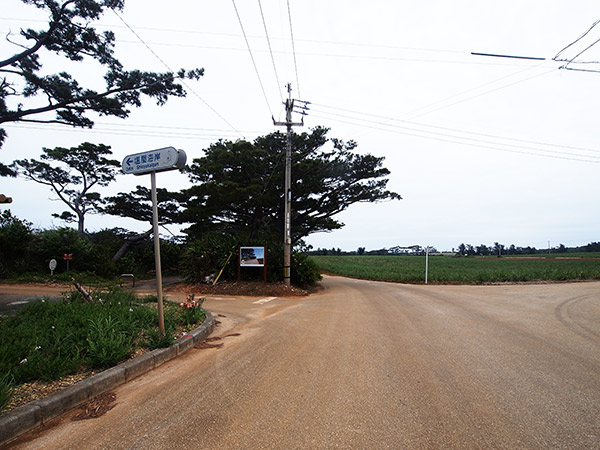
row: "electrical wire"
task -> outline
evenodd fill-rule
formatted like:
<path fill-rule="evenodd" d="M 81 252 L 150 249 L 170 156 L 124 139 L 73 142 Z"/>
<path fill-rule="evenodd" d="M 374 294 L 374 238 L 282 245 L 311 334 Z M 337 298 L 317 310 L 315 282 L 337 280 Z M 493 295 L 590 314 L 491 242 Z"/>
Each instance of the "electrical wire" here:
<path fill-rule="evenodd" d="M 270 116 L 273 116 L 269 101 L 261 78 L 249 43 L 247 36 L 245 32 L 241 18 L 236 5 L 235 0 L 232 0 L 233 5 L 238 19 L 243 36 L 245 41 L 257 76 L 267 107 L 269 111 Z"/>
<path fill-rule="evenodd" d="M 537 141 L 527 140 L 502 136 L 491 134 L 470 131 L 447 127 L 439 126 L 390 117 L 362 112 L 315 103 L 311 103 L 312 111 L 325 113 L 325 114 L 364 121 L 387 126 L 397 126 L 380 122 L 346 116 L 337 114 L 333 114 L 319 109 L 319 107 L 329 109 L 344 111 L 352 114 L 378 118 L 393 122 L 402 123 L 424 127 L 437 129 L 459 133 L 485 137 L 523 143 L 553 147 L 592 153 L 600 153 L 600 150 L 574 146 L 563 145 Z"/>
<path fill-rule="evenodd" d="M 508 63 L 486 62 L 467 60 L 462 61 L 458 60 L 416 58 L 389 56 L 364 55 L 356 54 L 323 53 L 313 52 L 296 52 L 296 55 L 331 58 L 360 59 L 379 61 L 398 61 L 428 63 L 456 64 L 463 65 L 485 66 L 508 67 L 523 67 L 522 63 Z M 177 44 L 161 42 L 150 42 L 149 45 L 183 48 L 193 48 L 217 50 L 238 51 L 247 51 L 247 48 L 241 48 L 222 46 L 214 46 L 191 44 Z M 119 43 L 139 44 L 139 42 L 119 39 L 115 41 Z M 294 54 L 292 52 L 281 50 L 280 51 L 274 50 L 274 54 Z M 251 51 L 254 53 L 267 53 L 269 50 L 258 50 Z M 463 55 L 468 56 L 464 52 Z"/>
<path fill-rule="evenodd" d="M 296 79 L 296 85 L 298 92 L 298 96 L 301 97 L 299 80 L 298 71 L 297 59 L 296 54 L 294 38 L 292 22 L 292 18 L 290 4 L 289 0 L 287 0 L 288 17 L 289 21 L 290 32 L 291 40 L 293 55 L 294 64 Z"/>
<path fill-rule="evenodd" d="M 271 58 L 275 75 L 276 81 L 278 87 L 278 91 L 280 96 L 281 102 L 284 103 L 283 95 L 281 91 L 281 86 L 279 79 L 275 61 L 268 32 L 262 5 L 260 0 L 258 0 L 258 3 L 261 15 L 266 37 Z"/>
<path fill-rule="evenodd" d="M 439 136 L 453 138 L 463 140 L 488 144 L 499 145 L 520 149 L 539 151 L 560 155 L 565 155 L 579 157 L 596 158 L 600 160 L 600 156 L 588 155 L 582 155 L 577 153 L 555 150 L 544 149 L 516 144 L 500 143 L 478 138 L 458 136 L 441 132 L 421 130 L 407 126 L 397 125 L 392 125 L 380 122 L 363 120 L 366 122 L 370 122 L 374 124 L 396 129 L 401 129 L 406 130 Z M 353 119 L 352 117 L 342 116 L 346 118 Z"/>
<path fill-rule="evenodd" d="M 205 140 L 214 141 L 219 139 L 228 138 L 232 139 L 238 136 L 237 133 L 214 130 L 204 130 L 207 131 L 213 131 L 208 133 L 196 132 L 183 132 L 155 131 L 131 129 L 118 129 L 102 126 L 95 126 L 94 129 L 80 128 L 75 128 L 66 125 L 62 127 L 59 125 L 33 125 L 22 123 L 8 123 L 3 125 L 4 127 L 13 128 L 28 129 L 77 133 L 125 136 L 148 137 L 170 137 L 179 139 L 200 140 Z M 257 137 L 264 132 L 247 132 L 247 136 L 253 136 Z"/>
<path fill-rule="evenodd" d="M 139 35 L 113 8 L 114 13 L 122 22 L 134 35 L 163 65 L 170 72 L 175 73 L 169 66 Z M 222 120 L 232 129 L 241 136 L 244 136 L 228 121 L 214 108 L 207 102 L 187 83 L 182 78 L 181 83 L 188 89 L 203 103 L 215 114 Z"/>
<path fill-rule="evenodd" d="M 515 150 L 494 146 L 497 143 L 487 142 L 492 145 L 484 145 L 456 140 L 457 139 L 465 139 L 453 136 L 443 137 L 431 136 L 415 133 L 422 132 L 421 130 L 413 130 L 413 133 L 410 132 L 397 130 L 398 127 L 389 127 L 385 128 L 368 125 L 359 122 L 334 119 L 316 114 L 311 114 L 315 117 L 326 119 L 335 120 L 339 122 L 371 129 L 409 136 L 468 146 L 479 148 L 483 148 L 512 153 L 519 154 L 557 159 L 600 164 L 600 158 L 600 157 L 576 155 L 580 157 L 572 157 L 567 153 L 553 152 L 558 154 L 535 153 L 529 151 Z M 543 152 L 548 150 L 538 149 L 533 149 L 534 151 Z M 584 158 L 599 158 L 598 160 Z M 451 140 L 449 137 L 455 137 Z M 502 146 L 507 144 L 498 144 Z"/>
<path fill-rule="evenodd" d="M 582 39 L 588 34 L 600 23 L 600 19 L 599 19 L 591 25 L 591 27 L 583 33 L 574 41 L 569 44 L 557 53 L 553 59 L 553 60 L 558 61 L 570 61 L 567 59 L 559 59 L 560 55 L 572 46 L 574 45 Z"/>
<path fill-rule="evenodd" d="M 412 119 L 436 112 L 443 109 L 468 101 L 472 100 L 479 97 L 499 90 L 504 89 L 529 80 L 543 76 L 555 71 L 556 69 L 551 69 L 551 70 L 520 80 L 514 82 L 507 85 L 504 85 L 499 87 L 464 99 L 451 103 L 447 105 L 441 106 L 432 110 L 428 111 L 418 114 L 410 116 L 408 119 Z"/>
<path fill-rule="evenodd" d="M 593 69 L 570 67 L 571 64 L 600 64 L 600 61 L 577 61 L 576 59 L 584 53 L 600 42 L 600 39 L 598 39 L 571 58 L 559 58 L 563 53 L 571 47 L 576 44 L 589 34 L 600 22 L 600 19 L 595 22 L 583 33 L 574 41 L 557 53 L 553 60 L 559 62 L 567 62 L 559 68 L 563 69 L 586 72 L 592 72 L 596 73 L 600 72 L 598 69 Z"/>

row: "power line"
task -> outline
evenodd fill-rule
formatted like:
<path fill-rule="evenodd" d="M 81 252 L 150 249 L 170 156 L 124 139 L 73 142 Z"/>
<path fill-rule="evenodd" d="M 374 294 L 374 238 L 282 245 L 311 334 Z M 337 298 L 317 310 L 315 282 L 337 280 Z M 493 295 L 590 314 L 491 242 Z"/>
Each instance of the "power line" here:
<path fill-rule="evenodd" d="M 398 61 L 428 63 L 457 64 L 463 65 L 507 67 L 522 67 L 522 64 L 506 64 L 487 62 L 477 62 L 470 60 L 452 60 L 434 59 L 384 56 L 353 54 L 325 53 L 311 52 L 296 52 L 296 55 L 331 58 L 333 57 L 338 58 L 359 59 L 389 61 Z M 184 48 L 193 48 L 215 50 L 240 51 L 247 51 L 247 48 L 190 44 L 177 44 L 162 42 L 150 42 L 151 45 Z M 293 54 L 293 52 L 282 50 L 273 50 L 274 54 Z M 129 43 L 138 44 L 139 42 L 119 39 L 115 42 L 122 43 Z M 267 53 L 269 50 L 259 50 L 253 50 L 253 53 Z"/>
<path fill-rule="evenodd" d="M 296 39 L 297 42 L 301 42 L 321 44 L 340 45 L 354 46 L 376 48 L 384 48 L 398 50 L 421 51 L 447 53 L 457 53 L 464 54 L 464 51 L 454 50 L 413 47 L 399 46 L 380 44 L 375 44 L 360 42 L 334 41 L 329 40 L 301 39 Z M 158 31 L 165 32 L 195 34 L 220 36 L 235 37 L 239 37 L 239 34 L 230 33 L 210 32 L 194 30 L 172 29 L 168 28 L 136 26 L 135 28 L 139 30 Z M 47 20 L 37 19 L 14 18 L 0 17 L 0 20 L 16 21 L 21 22 L 34 22 L 47 23 Z M 126 28 L 125 26 L 116 24 L 110 24 L 106 25 L 98 24 L 99 28 L 111 29 L 116 28 Z M 287 40 L 287 38 L 281 37 L 271 37 L 275 40 Z M 248 35 L 249 38 L 263 38 L 260 36 Z"/>
<path fill-rule="evenodd" d="M 243 36 L 247 46 L 258 80 L 268 109 L 271 116 L 273 116 L 271 108 L 259 73 L 252 51 L 247 37 L 236 5 L 235 0 L 232 0 L 233 5 L 241 28 Z"/>
<path fill-rule="evenodd" d="M 445 137 L 430 136 L 391 129 L 396 127 L 391 127 L 385 128 L 368 125 L 354 121 L 347 121 L 336 119 L 332 119 L 339 122 L 362 127 L 404 135 L 451 143 L 469 146 L 519 154 L 557 159 L 600 164 L 600 160 L 583 159 L 586 158 L 594 158 L 596 157 L 577 155 L 581 157 L 574 158 L 569 156 L 556 155 L 515 150 L 493 146 L 495 143 L 489 143 L 493 145 L 482 145 L 474 143 L 459 141 L 456 138 L 461 139 L 465 139 L 454 136 L 450 136 L 456 139 L 450 139 Z M 331 119 L 317 114 L 313 114 L 314 117 L 318 117 L 326 119 Z M 532 150 L 542 152 L 547 150 L 539 149 L 534 149 Z M 421 130 L 411 130 L 417 132 L 424 132 Z M 498 144 L 502 146 L 507 144 Z"/>
<path fill-rule="evenodd" d="M 462 103 L 499 90 L 516 85 L 517 84 L 548 74 L 557 70 L 553 68 L 551 70 L 538 74 L 531 77 L 516 81 L 507 85 L 501 86 L 497 88 L 463 99 L 455 102 L 448 105 L 441 106 L 432 110 L 417 115 L 413 115 L 408 119 L 413 119 L 425 115 Z"/>
<path fill-rule="evenodd" d="M 300 91 L 300 87 L 298 73 L 298 68 L 296 54 L 294 38 L 292 22 L 292 18 L 290 4 L 289 0 L 287 0 L 287 4 L 289 24 L 290 30 L 291 39 L 294 63 L 296 79 L 296 85 L 298 92 L 298 96 L 301 97 Z"/>
<path fill-rule="evenodd" d="M 487 144 L 500 145 L 519 149 L 539 151 L 561 155 L 575 156 L 578 157 L 595 158 L 600 159 L 600 156 L 588 155 L 582 155 L 577 153 L 546 149 L 542 149 L 535 147 L 525 146 L 516 144 L 502 143 L 470 137 L 457 136 L 440 132 L 421 130 L 410 127 L 398 125 L 392 125 L 380 122 L 373 122 L 372 123 L 383 126 L 393 128 L 403 129 L 416 132 L 457 139 L 475 142 L 479 142 Z M 352 117 L 342 116 L 348 118 L 353 119 Z M 372 122 L 370 121 L 365 121 L 366 122 Z"/>
<path fill-rule="evenodd" d="M 471 52 L 471 55 L 478 56 L 496 57 L 501 58 L 519 59 L 530 60 L 540 60 L 545 61 L 546 59 L 547 58 L 539 57 L 517 56 L 513 55 L 494 54 L 488 53 L 475 52 Z"/>
<path fill-rule="evenodd" d="M 553 60 L 560 62 L 567 62 L 559 68 L 563 69 L 587 72 L 593 72 L 598 73 L 600 70 L 596 69 L 578 68 L 570 67 L 571 64 L 600 64 L 600 61 L 577 61 L 576 59 L 584 53 L 600 42 L 600 38 L 596 40 L 586 47 L 581 51 L 571 58 L 559 58 L 563 53 L 571 47 L 576 44 L 589 34 L 600 22 L 600 19 L 595 22 L 583 33 L 574 41 L 557 53 Z"/>
<path fill-rule="evenodd" d="M 278 75 L 275 61 L 270 41 L 266 23 L 263 10 L 262 5 L 260 0 L 258 0 L 259 7 L 261 15 L 266 37 L 271 58 L 272 62 L 279 93 L 282 104 L 284 102 L 283 97 L 281 90 L 281 86 Z"/>
<path fill-rule="evenodd" d="M 3 125 L 6 127 L 52 131 L 77 133 L 110 135 L 125 136 L 152 137 L 171 137 L 181 139 L 206 140 L 217 140 L 229 136 L 232 138 L 239 135 L 230 131 L 226 133 L 216 131 L 209 133 L 179 132 L 157 131 L 134 129 L 114 129 L 109 127 L 99 126 L 95 126 L 94 129 L 83 129 L 66 126 L 62 127 L 53 125 L 38 126 L 20 123 L 17 124 L 13 123 Z M 261 132 L 250 132 L 247 134 L 258 136 Z"/>
<path fill-rule="evenodd" d="M 563 145 L 537 141 L 527 140 L 502 136 L 491 134 L 470 131 L 447 127 L 433 125 L 385 116 L 350 110 L 342 108 L 325 105 L 317 103 L 312 103 L 313 110 L 318 112 L 320 110 L 313 107 L 320 107 L 324 108 L 343 111 L 354 114 L 378 118 L 394 122 L 403 123 L 419 126 L 473 135 L 517 142 L 561 148 L 591 153 L 600 153 L 600 150 L 574 146 Z M 356 118 L 356 120 L 363 120 L 366 122 L 388 126 L 398 126 L 375 121 Z M 353 117 L 330 113 L 326 111 L 320 111 L 323 113 L 353 119 Z"/>
<path fill-rule="evenodd" d="M 569 44 L 557 53 L 553 59 L 553 60 L 558 61 L 570 61 L 567 59 L 559 59 L 559 58 L 563 52 L 564 52 L 572 46 L 574 45 L 582 39 L 588 34 L 600 23 L 600 19 L 599 19 L 591 25 L 592 26 L 583 33 L 574 41 Z"/>
<path fill-rule="evenodd" d="M 174 73 L 174 72 L 158 54 L 141 38 L 133 28 L 129 26 L 125 20 L 113 9 L 114 14 L 120 19 L 123 23 L 138 39 L 142 43 L 163 65 L 168 71 Z M 188 83 L 182 78 L 181 83 L 188 89 L 203 103 L 215 114 L 237 133 L 243 137 L 241 133 L 215 109 L 202 98 Z"/>

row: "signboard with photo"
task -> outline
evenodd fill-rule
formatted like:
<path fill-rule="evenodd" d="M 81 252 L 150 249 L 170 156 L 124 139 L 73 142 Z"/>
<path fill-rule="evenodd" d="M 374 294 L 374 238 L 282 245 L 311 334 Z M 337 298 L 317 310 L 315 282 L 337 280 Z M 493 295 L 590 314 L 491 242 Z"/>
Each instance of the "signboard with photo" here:
<path fill-rule="evenodd" d="M 266 251 L 266 247 L 239 247 L 238 281 L 241 281 L 241 268 L 254 267 L 263 268 L 263 274 L 264 282 L 267 283 L 267 274 Z"/>
<path fill-rule="evenodd" d="M 264 265 L 264 261 L 265 247 L 240 247 L 240 266 L 263 267 Z"/>

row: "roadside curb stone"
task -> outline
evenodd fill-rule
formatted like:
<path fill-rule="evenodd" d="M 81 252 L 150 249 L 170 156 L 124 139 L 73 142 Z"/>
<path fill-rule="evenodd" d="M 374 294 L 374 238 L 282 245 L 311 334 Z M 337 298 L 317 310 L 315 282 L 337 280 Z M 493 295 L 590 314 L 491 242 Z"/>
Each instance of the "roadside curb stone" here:
<path fill-rule="evenodd" d="M 49 421 L 80 405 L 90 399 L 114 388 L 158 367 L 168 361 L 184 353 L 196 344 L 205 340 L 214 331 L 215 321 L 211 313 L 207 311 L 205 322 L 182 338 L 175 344 L 167 348 L 151 351 L 85 379 L 73 385 L 10 411 L 0 416 L 0 445 L 4 444 L 27 432 L 44 425 Z"/>

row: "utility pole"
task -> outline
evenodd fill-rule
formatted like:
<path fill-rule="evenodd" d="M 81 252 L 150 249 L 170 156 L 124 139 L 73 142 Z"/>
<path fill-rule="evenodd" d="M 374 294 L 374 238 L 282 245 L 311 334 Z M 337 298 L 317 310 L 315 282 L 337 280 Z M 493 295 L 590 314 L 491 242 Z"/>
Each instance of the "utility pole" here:
<path fill-rule="evenodd" d="M 286 122 L 278 122 L 273 118 L 274 126 L 286 126 L 287 130 L 287 141 L 285 159 L 285 183 L 284 200 L 285 204 L 284 217 L 284 284 L 289 287 L 291 284 L 291 164 L 292 142 L 292 126 L 304 126 L 303 117 L 301 122 L 292 122 L 292 113 L 294 110 L 294 102 L 297 101 L 304 104 L 298 107 L 302 110 L 296 112 L 305 116 L 308 102 L 292 99 L 291 94 L 292 88 L 289 82 L 287 86 L 288 94 L 288 98 L 284 103 L 286 110 Z"/>

